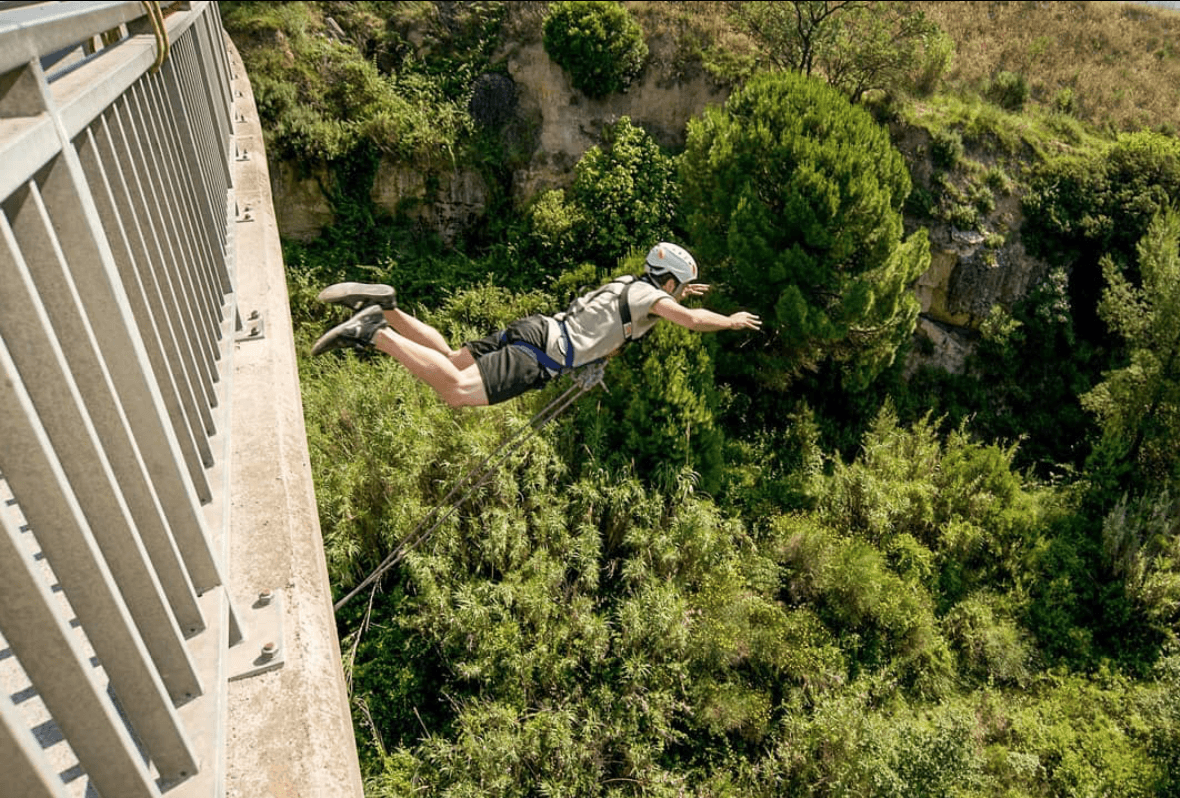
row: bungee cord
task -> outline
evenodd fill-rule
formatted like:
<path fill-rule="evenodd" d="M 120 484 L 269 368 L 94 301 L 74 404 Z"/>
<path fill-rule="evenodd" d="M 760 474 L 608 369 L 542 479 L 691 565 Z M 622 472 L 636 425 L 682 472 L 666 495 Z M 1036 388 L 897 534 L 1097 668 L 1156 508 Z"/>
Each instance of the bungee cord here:
<path fill-rule="evenodd" d="M 494 470 L 525 442 L 579 398 L 597 385 L 603 385 L 605 365 L 601 360 L 579 368 L 572 376 L 575 383 L 548 404 L 489 455 L 460 479 L 447 494 L 370 574 L 333 606 L 335 613 L 371 584 L 375 593 L 377 587 L 376 582 L 389 570 L 402 562 L 407 554 L 426 539 L 470 497 L 472 493 L 483 485 Z M 451 499 L 461 491 L 463 495 L 455 501 Z"/>

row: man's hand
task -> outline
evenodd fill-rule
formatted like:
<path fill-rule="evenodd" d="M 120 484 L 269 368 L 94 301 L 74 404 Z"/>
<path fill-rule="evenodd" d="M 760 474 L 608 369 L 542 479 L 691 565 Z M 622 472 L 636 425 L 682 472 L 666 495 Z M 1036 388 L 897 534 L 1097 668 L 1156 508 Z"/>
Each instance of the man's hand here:
<path fill-rule="evenodd" d="M 710 290 L 711 286 L 707 284 L 688 283 L 681 287 L 680 298 L 685 298 L 702 295 L 706 293 Z"/>
<path fill-rule="evenodd" d="M 746 329 L 759 330 L 761 326 L 761 321 L 758 316 L 744 311 L 741 311 L 728 316 L 731 325 L 731 329 Z"/>

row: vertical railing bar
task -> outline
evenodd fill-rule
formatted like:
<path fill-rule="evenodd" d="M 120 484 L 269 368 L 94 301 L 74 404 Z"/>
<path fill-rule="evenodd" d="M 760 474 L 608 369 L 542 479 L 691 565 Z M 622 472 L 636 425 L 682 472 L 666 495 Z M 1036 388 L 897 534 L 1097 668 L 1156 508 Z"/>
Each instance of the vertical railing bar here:
<path fill-rule="evenodd" d="M 119 178 L 119 198 L 126 218 L 138 234 L 130 239 L 136 248 L 139 277 L 147 292 L 147 304 L 156 319 L 165 361 L 176 385 L 183 413 L 175 407 L 171 413 L 173 427 L 186 459 L 200 476 L 200 483 L 208 486 L 204 466 L 212 461 L 212 453 L 204 432 L 206 425 L 200 414 L 211 413 L 206 402 L 196 374 L 197 362 L 184 326 L 183 314 L 174 300 L 171 283 L 150 214 L 141 210 L 149 207 L 117 109 L 111 108 L 101 118 L 99 142 Z"/>
<path fill-rule="evenodd" d="M 0 613 L 7 641 L 23 665 L 39 695 L 67 739 L 94 786 L 103 794 L 142 798 L 158 798 L 159 794 L 151 774 L 136 752 L 134 743 L 88 665 L 80 644 L 64 619 L 52 609 L 56 601 L 45 583 L 32 569 L 32 562 L 21 549 L 17 531 L 6 516 L 0 519 Z M 2 408 L 0 416 L 7 414 L 9 408 Z"/>
<path fill-rule="evenodd" d="M 145 157 L 159 196 L 163 197 L 164 203 L 155 209 L 160 215 L 178 256 L 172 267 L 172 271 L 186 295 L 190 300 L 197 337 L 209 368 L 204 372 L 206 396 L 211 406 L 216 406 L 218 400 L 212 386 L 219 379 L 217 361 L 221 355 L 218 340 L 220 331 L 210 314 L 206 296 L 197 288 L 193 273 L 193 254 L 183 230 L 180 210 L 177 206 L 174 191 L 163 161 L 161 146 L 152 118 L 145 110 L 139 86 L 132 86 L 124 96 L 147 145 Z M 211 436 L 215 430 L 208 430 Z"/>
<path fill-rule="evenodd" d="M 145 374 L 154 374 L 167 415 L 171 416 L 171 406 L 176 404 L 175 388 L 160 346 L 158 332 L 144 296 L 127 231 L 117 207 L 112 188 L 91 130 L 87 129 L 79 139 L 78 154 L 91 186 L 96 207 L 111 244 L 112 252 L 149 362 L 143 365 Z M 143 485 L 150 490 L 154 505 L 149 524 L 137 519 L 140 532 L 178 622 L 188 635 L 203 630 L 206 624 L 201 616 L 193 586 L 176 543 L 166 523 L 166 513 L 160 505 L 151 480 L 146 471 L 142 475 Z M 139 435 L 142 449 L 161 448 L 158 457 L 176 460 L 172 448 L 166 445 L 166 434 L 162 428 L 153 435 Z"/>
<path fill-rule="evenodd" d="M 224 222 L 226 192 L 228 187 L 221 182 L 218 170 L 219 153 L 217 146 L 217 133 L 214 123 L 213 108 L 209 107 L 207 96 L 201 92 L 199 37 L 200 31 L 195 31 L 182 42 L 179 61 L 181 81 L 176 84 L 178 97 L 186 110 L 188 117 L 195 122 L 194 138 L 199 144 L 200 169 L 208 194 L 210 215 L 220 248 L 221 257 L 218 263 L 218 277 L 224 293 L 232 289 L 227 263 L 229 242 L 229 230 Z"/>
<path fill-rule="evenodd" d="M 213 365 L 211 374 L 214 384 L 221 378 L 215 362 L 222 356 L 219 341 L 222 336 L 220 307 L 215 305 L 202 278 L 200 249 L 192 234 L 190 223 L 191 212 L 185 205 L 183 194 L 172 175 L 174 157 L 167 138 L 163 134 L 156 114 L 157 100 L 150 90 L 151 76 L 145 76 L 144 80 L 127 91 L 133 102 L 138 103 L 140 120 L 151 143 L 162 190 L 167 199 L 167 213 L 170 220 L 170 230 L 183 253 L 179 266 L 182 280 L 199 310 L 201 327 Z M 210 384 L 210 403 L 216 406 L 217 400 Z"/>
<path fill-rule="evenodd" d="M 230 82 L 228 60 L 223 65 L 221 59 L 228 58 L 223 45 L 220 53 L 211 41 L 214 35 L 207 24 L 196 42 L 200 51 L 196 63 L 197 86 L 211 110 L 212 147 L 215 154 L 214 167 L 217 171 L 217 186 L 228 200 L 232 198 L 232 160 L 235 156 L 233 130 L 233 89 Z M 217 9 L 212 6 L 207 19 L 216 17 Z M 225 280 L 230 281 L 229 271 L 230 265 L 227 261 Z"/>
<path fill-rule="evenodd" d="M 200 40 L 205 54 L 200 61 L 203 79 L 201 83 L 207 88 L 209 102 L 217 121 L 217 126 L 222 132 L 221 140 L 225 145 L 222 150 L 223 180 L 227 190 L 232 182 L 231 162 L 232 154 L 233 121 L 232 117 L 233 99 L 228 52 L 223 42 L 216 41 L 214 37 L 225 37 L 217 4 L 210 4 L 208 13 L 202 17 L 203 35 Z M 215 87 L 218 97 L 212 94 Z"/>
<path fill-rule="evenodd" d="M 181 148 L 186 156 L 186 171 L 199 186 L 201 215 L 206 228 L 215 237 L 216 251 L 212 247 L 214 240 L 210 242 L 215 264 L 223 262 L 226 244 L 224 218 L 224 197 L 218 197 L 211 183 L 211 176 L 207 168 L 209 162 L 208 113 L 202 113 L 203 109 L 191 107 L 190 54 L 193 45 L 191 32 L 177 44 L 173 57 L 164 69 L 170 79 L 164 81 L 170 102 L 169 107 L 174 118 L 173 125 L 186 139 L 189 145 Z M 227 286 L 218 280 L 222 296 L 228 292 Z M 184 124 L 177 121 L 177 117 L 183 118 Z"/>
<path fill-rule="evenodd" d="M 169 242 L 158 232 L 156 222 L 148 211 L 157 202 L 150 176 L 140 177 L 142 165 L 138 140 L 128 134 L 123 124 L 123 114 L 116 106 L 107 110 L 107 127 L 115 152 L 112 158 L 129 178 L 129 187 L 135 190 L 129 198 L 129 208 L 140 223 L 140 229 L 150 237 L 147 263 L 142 273 L 145 279 L 150 279 L 155 288 L 155 295 L 149 295 L 149 300 L 166 319 L 167 340 L 174 341 L 174 373 L 181 375 L 187 390 L 182 391 L 182 399 L 188 408 L 191 394 L 190 412 L 184 419 L 174 418 L 177 435 L 184 445 L 186 438 L 179 428 L 183 420 L 200 459 L 186 455 L 188 470 L 202 502 L 211 500 L 211 491 L 205 469 L 214 461 L 205 430 L 213 424 L 202 376 L 203 359 L 199 346 L 193 341 L 189 307 L 185 297 L 174 287 L 172 273 L 168 266 L 169 255 L 163 249 Z M 202 585 L 194 573 L 193 578 L 199 589 Z"/>
<path fill-rule="evenodd" d="M 35 184 L 29 184 L 4 203 L 11 222 L 1 218 L 0 281 L 5 287 L 0 332 L 11 345 L 19 342 L 14 358 L 51 441 L 56 445 L 60 460 L 155 663 L 174 701 L 201 691 L 181 633 L 144 548 L 108 453 L 132 448 L 128 423 L 101 355 L 93 327 L 53 230 L 50 215 Z M 46 180 L 48 196 L 57 208 L 66 204 L 62 183 L 69 179 L 63 157 L 56 159 Z M 68 330 L 70 346 L 62 348 L 57 342 L 54 330 Z M 92 279 L 83 289 L 97 295 L 101 290 Z M 82 215 L 65 208 L 65 217 L 78 220 Z M 74 273 L 84 277 L 84 271 L 76 267 Z M 17 242 L 25 241 L 25 255 Z"/>
<path fill-rule="evenodd" d="M 137 124 L 138 113 L 131 103 L 132 97 L 126 94 L 121 98 L 120 112 L 116 117 L 127 142 L 132 148 L 128 163 L 144 176 L 138 183 L 146 193 L 145 203 L 140 206 L 145 212 L 153 211 L 150 217 L 165 256 L 160 265 L 168 280 L 163 284 L 168 286 L 167 307 L 177 308 L 182 316 L 182 326 L 192 352 L 192 361 L 198 378 L 194 384 L 200 391 L 197 397 L 210 407 L 216 405 L 216 398 L 210 395 L 213 379 L 211 373 L 214 368 L 210 343 L 199 320 L 184 280 L 180 254 L 174 244 L 167 221 L 168 213 L 166 202 L 160 193 L 162 189 L 151 145 L 141 124 Z M 209 417 L 204 419 L 207 437 L 213 419 Z M 203 463 L 206 467 L 212 464 L 211 456 Z M 204 457 L 207 450 L 207 444 L 201 448 Z"/>
<path fill-rule="evenodd" d="M 215 166 L 219 157 L 215 146 L 216 130 L 213 117 L 213 109 L 209 107 L 207 99 L 200 90 L 199 53 L 196 38 L 200 32 L 193 30 L 178 45 L 178 58 L 172 63 L 177 75 L 177 80 L 169 85 L 176 91 L 172 99 L 184 110 L 186 118 L 192 123 L 191 137 L 197 145 L 193 149 L 200 159 L 202 179 L 208 193 L 210 205 L 216 207 L 223 199 L 226 187 L 221 184 Z"/>
<path fill-rule="evenodd" d="M 9 696 L 7 690 L 0 690 L 0 762 L 5 763 L 4 781 L 6 790 L 22 798 L 67 798 L 64 786 L 43 751 L 40 744 L 27 727 L 23 718 Z"/>
<path fill-rule="evenodd" d="M 229 188 L 229 165 L 221 144 L 222 139 L 215 114 L 217 109 L 210 101 L 208 92 L 204 85 L 203 77 L 206 67 L 203 61 L 207 56 L 202 45 L 203 36 L 201 30 L 193 30 L 194 37 L 188 41 L 189 47 L 185 49 L 181 63 L 185 68 L 184 73 L 186 80 L 184 86 L 187 107 L 197 105 L 207 113 L 194 113 L 201 118 L 200 137 L 202 141 L 202 156 L 215 210 L 218 204 L 224 205 Z M 228 288 L 231 284 L 223 263 L 223 269 L 220 275 L 223 289 Z M 229 247 L 229 230 L 225 229 L 220 235 L 224 249 Z"/>
<path fill-rule="evenodd" d="M 212 96 L 205 88 L 208 71 L 203 64 L 213 59 L 207 40 L 208 33 L 207 28 L 208 14 L 187 42 L 185 53 L 188 66 L 189 95 L 202 100 L 202 107 L 208 108 L 208 113 L 203 115 L 202 127 L 207 149 L 207 160 L 216 198 L 223 198 L 229 187 L 229 174 L 223 151 L 219 147 L 219 142 L 231 136 L 234 123 L 231 117 L 228 121 L 230 128 L 228 135 L 219 135 L 218 120 L 219 105 L 217 99 L 228 102 L 230 89 L 228 81 L 216 87 L 220 90 L 219 96 Z"/>
<path fill-rule="evenodd" d="M 158 143 L 139 101 L 138 93 L 133 85 L 120 99 L 127 126 L 135 133 L 136 161 L 145 174 L 145 185 L 150 189 L 154 203 L 148 207 L 155 209 L 155 225 L 162 227 L 170 256 L 166 261 L 166 269 L 175 286 L 175 301 L 183 308 L 188 335 L 195 353 L 199 354 L 198 364 L 204 398 L 212 408 L 218 402 L 210 389 L 215 379 L 217 348 L 214 342 L 215 329 L 202 308 L 202 299 L 192 288 L 188 275 L 189 259 L 182 237 L 177 234 L 176 212 L 170 200 L 171 192 L 164 178 L 159 159 Z"/>
<path fill-rule="evenodd" d="M 194 252 L 193 267 L 194 276 L 209 306 L 210 317 L 218 323 L 223 320 L 225 299 L 215 278 L 214 244 L 207 236 L 207 220 L 196 200 L 193 180 L 182 180 L 177 172 L 184 161 L 184 147 L 180 138 L 182 134 L 171 116 L 171 109 L 160 86 L 165 74 L 162 72 L 144 82 L 145 93 L 152 95 L 153 101 L 150 105 L 161 137 L 161 143 L 167 143 L 173 156 L 164 159 L 173 179 L 177 198 L 182 206 L 181 217 Z"/>
<path fill-rule="evenodd" d="M 72 488 L 77 484 L 56 455 L 47 430 L 36 420 L 44 407 L 34 408 L 27 371 L 19 371 L 8 348 L 13 341 L 6 330 L 0 343 L 0 440 L 0 466 L 25 517 L 111 681 L 126 714 L 164 779 L 180 779 L 195 772 L 196 764 L 161 675 L 156 669 L 110 568 L 110 560 L 103 557 Z M 27 635 L 18 646 L 19 626 L 9 615 L 3 622 L 4 634 L 88 772 L 97 781 L 95 762 L 111 754 L 109 742 L 116 738 L 107 728 L 102 741 L 76 738 L 76 714 L 95 714 L 95 709 L 78 706 L 60 692 L 71 688 L 38 680 L 38 675 L 54 671 L 47 660 L 59 657 L 39 645 L 31 645 Z M 25 619 L 21 604 L 39 605 L 27 584 L 16 589 L 15 579 L 24 579 L 29 560 L 16 550 L 0 554 L 0 562 L 8 571 L 0 582 L 0 607 Z M 47 606 L 27 621 L 37 626 L 47 624 Z M 9 590 L 25 593 L 27 598 L 4 594 Z M 17 543 L 12 531 L 6 537 L 14 547 Z M 4 238 L 12 234 L 4 221 Z M 43 580 L 36 580 L 47 595 Z M 201 689 L 194 683 L 194 698 Z M 98 781 L 100 792 L 108 788 Z M 122 791 L 107 794 L 127 795 Z"/>
<path fill-rule="evenodd" d="M 160 73 L 161 82 L 155 87 L 168 101 L 161 104 L 164 126 L 173 132 L 179 148 L 189 156 L 188 166 L 198 176 L 204 199 L 200 206 L 205 212 L 197 217 L 206 221 L 200 229 L 208 256 L 208 269 L 207 278 L 215 288 L 217 297 L 221 300 L 233 289 L 220 278 L 218 267 L 223 258 L 225 242 L 218 235 L 215 239 L 210 233 L 211 229 L 224 230 L 224 222 L 220 220 L 214 225 L 209 224 L 214 208 L 222 203 L 213 201 L 213 193 L 206 181 L 204 171 L 200 168 L 202 136 L 203 127 L 208 124 L 208 114 L 197 113 L 200 109 L 190 110 L 191 98 L 187 85 L 186 56 L 192 51 L 194 30 L 190 29 L 177 43 L 176 56 Z M 189 124 L 181 125 L 178 120 L 182 116 Z M 189 146 L 180 145 L 182 141 L 187 142 Z M 194 194 L 194 202 L 199 198 Z"/>
<path fill-rule="evenodd" d="M 216 95 L 205 94 L 214 115 L 210 121 L 213 130 L 212 143 L 214 154 L 214 167 L 219 178 L 217 184 L 226 200 L 226 215 L 231 221 L 226 227 L 226 256 L 223 264 L 223 286 L 231 286 L 233 280 L 234 256 L 230 234 L 236 210 L 232 188 L 232 163 L 229 159 L 234 156 L 234 91 L 231 79 L 232 72 L 218 5 L 209 4 L 199 23 L 199 35 L 194 40 L 199 49 L 195 75 L 198 87 L 215 86 L 218 91 Z M 221 121 L 220 128 L 213 124 L 216 119 Z"/>
<path fill-rule="evenodd" d="M 163 89 L 162 84 L 167 79 L 176 77 L 176 61 L 170 60 L 156 75 L 145 79 L 143 85 L 144 93 L 152 99 L 146 106 L 154 119 L 161 143 L 171 145 L 172 157 L 165 159 L 165 165 L 173 182 L 178 200 L 184 207 L 182 218 L 194 250 L 192 265 L 197 282 L 210 306 L 210 318 L 221 322 L 225 296 L 220 287 L 216 285 L 211 275 L 214 262 L 214 248 L 206 236 L 200 207 L 195 202 L 195 193 L 192 189 L 192 179 L 184 179 L 178 174 L 184 154 L 183 135 L 172 116 L 172 108 L 169 102 L 169 92 Z"/>

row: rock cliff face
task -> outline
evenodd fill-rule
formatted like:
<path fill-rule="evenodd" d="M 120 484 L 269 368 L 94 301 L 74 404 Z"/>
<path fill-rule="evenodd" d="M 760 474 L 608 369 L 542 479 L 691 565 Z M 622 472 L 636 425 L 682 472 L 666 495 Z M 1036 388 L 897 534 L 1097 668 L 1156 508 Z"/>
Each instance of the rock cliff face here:
<path fill-rule="evenodd" d="M 687 122 L 710 105 L 723 105 L 729 91 L 718 85 L 703 72 L 669 81 L 660 67 L 660 42 L 648 42 L 653 55 L 651 64 L 627 92 L 597 100 L 589 99 L 573 88 L 566 73 L 547 56 L 540 42 L 518 47 L 508 58 L 509 71 L 519 90 L 520 114 L 538 125 L 538 148 L 531 162 L 517 174 L 514 183 L 516 199 L 524 201 L 541 191 L 566 185 L 572 180 L 573 168 L 584 152 L 599 142 L 603 127 L 626 117 L 649 133 L 660 145 L 675 150 L 683 147 Z"/>
<path fill-rule="evenodd" d="M 913 284 L 922 311 L 906 370 L 912 373 L 923 365 L 961 374 L 978 335 L 979 327 L 996 305 L 1009 312 L 1028 291 L 1045 277 L 1049 266 L 1026 253 L 1021 234 L 1024 221 L 1019 191 L 1014 185 L 1008 194 L 995 198 L 994 209 L 980 214 L 971 229 L 960 229 L 949 223 L 924 218 L 919 222 L 928 229 L 931 253 L 931 265 Z M 924 130 L 892 130 L 893 140 L 906 158 L 916 188 L 930 189 L 935 171 L 929 155 L 931 138 Z M 966 152 L 965 157 L 976 163 L 987 160 L 987 154 Z M 952 184 L 966 182 L 966 175 L 943 177 Z M 912 229 L 919 221 L 907 219 L 907 229 Z"/>
<path fill-rule="evenodd" d="M 671 58 L 660 41 L 648 42 L 652 55 L 648 68 L 628 92 L 593 101 L 574 89 L 564 71 L 548 57 L 540 41 L 515 45 L 506 56 L 511 89 L 488 79 L 488 91 L 500 105 L 486 110 L 493 116 L 506 105 L 513 107 L 512 119 L 492 119 L 497 126 L 506 124 L 530 131 L 531 158 L 512 175 L 512 200 L 522 205 L 541 191 L 570 184 L 574 166 L 585 151 L 599 142 L 602 129 L 626 115 L 662 145 L 674 149 L 683 145 L 687 121 L 701 113 L 708 104 L 722 105 L 729 92 L 702 72 L 670 81 L 660 66 Z M 372 192 L 372 199 L 380 208 L 407 213 L 450 242 L 480 218 L 486 209 L 490 190 L 479 173 L 469 169 L 425 172 L 413 166 L 381 164 Z M 279 226 L 283 236 L 303 240 L 315 238 L 332 213 L 320 187 L 323 176 L 302 177 L 288 166 L 275 170 L 274 189 Z"/>
<path fill-rule="evenodd" d="M 911 371 L 925 364 L 957 374 L 964 370 L 966 357 L 971 352 L 978 328 L 995 305 L 1009 311 L 1048 270 L 1045 264 L 1027 255 L 1017 233 L 997 249 L 989 246 L 984 235 L 977 230 L 961 231 L 946 225 L 929 226 L 931 245 L 931 265 L 915 282 L 914 289 L 921 306 L 917 337 L 928 341 L 928 345 L 915 347 L 908 364 Z"/>
<path fill-rule="evenodd" d="M 529 154 L 511 176 L 512 200 L 522 206 L 541 191 L 570 184 L 574 166 L 585 151 L 599 142 L 602 129 L 625 115 L 663 145 L 675 151 L 684 145 L 687 122 L 710 105 L 723 105 L 729 91 L 704 73 L 685 74 L 662 68 L 673 60 L 670 43 L 650 42 L 651 59 L 641 78 L 624 93 L 593 101 L 573 89 L 566 74 L 546 54 L 540 41 L 515 45 L 506 56 L 509 77 L 487 76 L 482 106 L 492 125 L 509 126 Z M 930 230 L 931 265 L 913 287 L 922 307 L 908 369 L 931 366 L 959 374 L 974 345 L 978 327 L 995 304 L 1009 310 L 1048 270 L 1026 254 L 1020 236 L 1022 220 L 1018 195 L 997 197 L 994 210 L 982 215 L 970 231 L 926 219 L 919 221 Z M 410 215 L 445 241 L 454 241 L 485 214 L 491 190 L 475 170 L 424 171 L 410 165 L 381 164 L 370 196 L 378 207 Z M 276 212 L 283 237 L 312 239 L 333 216 L 316 177 L 301 177 L 292 166 L 280 164 L 272 173 Z M 929 186 L 933 169 L 929 161 L 929 136 L 922 130 L 893 130 L 893 138 L 911 166 L 915 186 Z"/>

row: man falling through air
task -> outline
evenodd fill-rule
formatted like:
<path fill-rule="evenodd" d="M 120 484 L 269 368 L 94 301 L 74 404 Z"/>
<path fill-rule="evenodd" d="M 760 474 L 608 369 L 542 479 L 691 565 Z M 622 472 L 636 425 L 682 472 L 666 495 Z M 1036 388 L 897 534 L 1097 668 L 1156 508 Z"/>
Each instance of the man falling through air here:
<path fill-rule="evenodd" d="M 646 335 L 661 318 L 697 332 L 761 328 L 760 317 L 741 310 L 727 317 L 703 308 L 685 308 L 678 299 L 707 293 L 709 285 L 693 283 L 698 273 L 696 262 L 688 252 L 676 244 L 659 243 L 647 255 L 643 277 L 619 277 L 575 300 L 567 310 L 554 316 L 534 315 L 512 322 L 504 330 L 453 350 L 437 330 L 397 308 L 395 291 L 391 286 L 343 282 L 326 288 L 317 296 L 320 301 L 344 305 L 356 313 L 349 320 L 330 329 L 312 347 L 313 356 L 341 347 L 363 348 L 370 345 L 398 360 L 451 406 L 485 406 L 502 402 L 543 386 L 555 376 L 612 355 L 626 343 Z"/>

